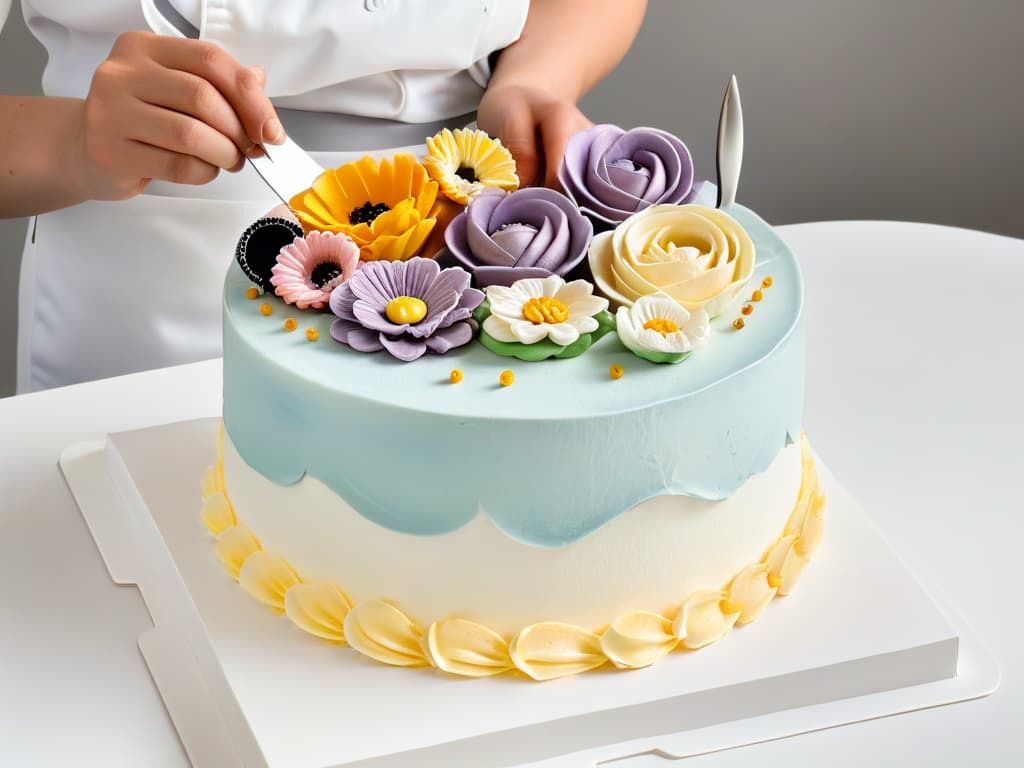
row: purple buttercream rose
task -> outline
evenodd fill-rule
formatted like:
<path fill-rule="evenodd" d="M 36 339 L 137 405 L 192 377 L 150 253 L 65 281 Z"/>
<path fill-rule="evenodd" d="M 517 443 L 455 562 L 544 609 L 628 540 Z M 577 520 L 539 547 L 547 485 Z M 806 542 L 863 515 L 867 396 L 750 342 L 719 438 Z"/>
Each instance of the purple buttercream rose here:
<path fill-rule="evenodd" d="M 375 261 L 367 263 L 346 282 L 336 287 L 330 295 L 329 307 L 337 317 L 332 325 L 331 334 L 334 339 L 358 351 L 373 352 L 385 349 L 395 358 L 405 361 L 416 360 L 428 351 L 439 354 L 468 343 L 477 327 L 471 313 L 484 299 L 483 292 L 469 287 L 471 278 L 469 273 L 458 267 L 443 269 L 433 260 L 418 257 L 403 261 Z"/>
<path fill-rule="evenodd" d="M 635 128 L 626 132 L 614 125 L 602 124 L 576 133 L 569 138 L 558 174 L 559 181 L 568 196 L 578 204 L 583 213 L 593 218 L 599 228 L 613 227 L 638 211 L 656 204 L 690 203 L 695 194 L 693 162 L 688 149 L 680 139 L 664 131 L 650 128 Z"/>
<path fill-rule="evenodd" d="M 555 275 L 564 276 L 583 261 L 593 235 L 593 226 L 569 199 L 554 190 L 530 187 L 506 194 L 498 190 L 485 190 L 461 213 L 452 220 L 444 233 L 448 251 L 444 259 L 471 271 L 477 286 L 501 285 L 508 286 L 519 279 Z"/>

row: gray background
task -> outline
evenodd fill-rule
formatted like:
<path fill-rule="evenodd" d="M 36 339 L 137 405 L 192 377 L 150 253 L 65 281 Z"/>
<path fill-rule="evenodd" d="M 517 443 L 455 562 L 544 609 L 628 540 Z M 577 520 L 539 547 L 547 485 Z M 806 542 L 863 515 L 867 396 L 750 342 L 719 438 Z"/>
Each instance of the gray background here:
<path fill-rule="evenodd" d="M 651 0 L 644 28 L 622 66 L 584 99 L 583 108 L 593 120 L 629 125 L 654 125 L 679 134 L 692 149 L 700 176 L 713 176 L 716 116 L 728 75 L 736 73 L 742 88 L 747 147 L 739 198 L 775 223 L 833 219 L 897 219 L 943 223 L 1024 237 L 1024 154 L 1020 146 L 1024 121 L 1024 0 L 737 0 Z M 13 393 L 18 263 L 26 222 L 0 220 L 0 396 Z M 25 29 L 16 5 L 0 38 L 0 93 L 37 93 L 44 54 Z"/>

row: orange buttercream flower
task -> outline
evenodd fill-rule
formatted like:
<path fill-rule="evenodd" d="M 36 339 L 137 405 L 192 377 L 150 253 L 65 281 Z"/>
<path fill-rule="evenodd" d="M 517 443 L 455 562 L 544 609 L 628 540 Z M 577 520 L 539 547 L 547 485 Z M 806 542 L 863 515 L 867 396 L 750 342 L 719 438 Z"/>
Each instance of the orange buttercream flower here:
<path fill-rule="evenodd" d="M 379 161 L 369 156 L 326 171 L 318 177 L 310 188 L 293 197 L 288 203 L 306 231 L 326 231 L 348 234 L 360 248 L 360 258 L 365 261 L 381 260 L 396 261 L 405 260 L 417 255 L 436 224 L 433 208 L 437 197 L 438 183 L 429 179 L 425 168 L 410 154 L 397 154 L 392 159 Z"/>

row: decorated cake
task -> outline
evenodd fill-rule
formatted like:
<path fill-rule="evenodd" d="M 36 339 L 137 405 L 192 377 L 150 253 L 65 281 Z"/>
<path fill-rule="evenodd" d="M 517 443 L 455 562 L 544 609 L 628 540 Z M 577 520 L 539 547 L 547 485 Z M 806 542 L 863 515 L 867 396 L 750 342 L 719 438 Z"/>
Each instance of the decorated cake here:
<path fill-rule="evenodd" d="M 804 373 L 801 275 L 791 252 L 767 224 L 743 206 L 715 209 L 713 185 L 695 181 L 691 155 L 681 140 L 661 130 L 600 125 L 572 136 L 559 174 L 562 190 L 519 188 L 513 159 L 500 142 L 477 130 L 445 131 L 427 140 L 425 156 L 366 157 L 325 172 L 300 194 L 243 232 L 224 290 L 224 414 L 215 463 L 203 477 L 203 521 L 214 539 L 209 546 L 243 589 L 319 641 L 382 663 L 474 677 L 503 673 L 541 681 L 596 669 L 647 667 L 673 652 L 698 649 L 755 620 L 774 598 L 790 593 L 821 538 L 824 500 L 801 424 Z"/>

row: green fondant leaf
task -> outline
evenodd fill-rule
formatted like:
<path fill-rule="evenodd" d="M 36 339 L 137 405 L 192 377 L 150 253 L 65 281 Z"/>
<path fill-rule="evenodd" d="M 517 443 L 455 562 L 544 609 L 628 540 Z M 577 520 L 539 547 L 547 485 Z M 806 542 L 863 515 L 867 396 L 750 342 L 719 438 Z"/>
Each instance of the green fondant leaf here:
<path fill-rule="evenodd" d="M 681 362 L 689 357 L 693 351 L 683 353 L 675 352 L 667 352 L 644 350 L 632 350 L 636 356 L 654 363 L 660 363 L 675 364 Z"/>
<path fill-rule="evenodd" d="M 592 332 L 587 334 L 581 334 L 577 341 L 572 344 L 562 348 L 561 351 L 557 352 L 554 357 L 562 359 L 566 359 L 578 356 L 587 350 L 592 344 L 594 340 Z"/>
<path fill-rule="evenodd" d="M 496 354 L 507 357 L 513 357 L 526 362 L 535 362 L 551 358 L 566 359 L 578 356 L 587 350 L 592 344 L 615 328 L 615 317 L 605 309 L 594 316 L 598 323 L 598 328 L 593 332 L 581 335 L 573 344 L 566 346 L 559 345 L 546 338 L 529 345 L 516 342 L 503 342 L 496 340 L 483 330 L 483 322 L 490 316 L 489 303 L 485 300 L 472 314 L 480 325 L 479 341 L 485 347 Z"/>
<path fill-rule="evenodd" d="M 518 342 L 504 342 L 498 341 L 481 329 L 479 340 L 485 347 L 496 354 L 507 357 L 514 357 L 527 362 L 534 362 L 550 358 L 569 348 L 557 345 L 547 339 L 542 340 L 530 345 L 526 345 Z M 588 339 L 587 346 L 589 346 L 589 334 L 581 337 L 573 346 L 578 345 L 584 338 Z"/>
<path fill-rule="evenodd" d="M 603 310 L 594 316 L 599 325 L 597 330 L 593 332 L 595 341 L 605 335 L 609 332 L 616 329 L 617 325 L 615 315 L 607 310 Z"/>
<path fill-rule="evenodd" d="M 490 316 L 489 302 L 485 299 L 473 312 L 473 318 L 482 326 L 483 322 Z"/>

